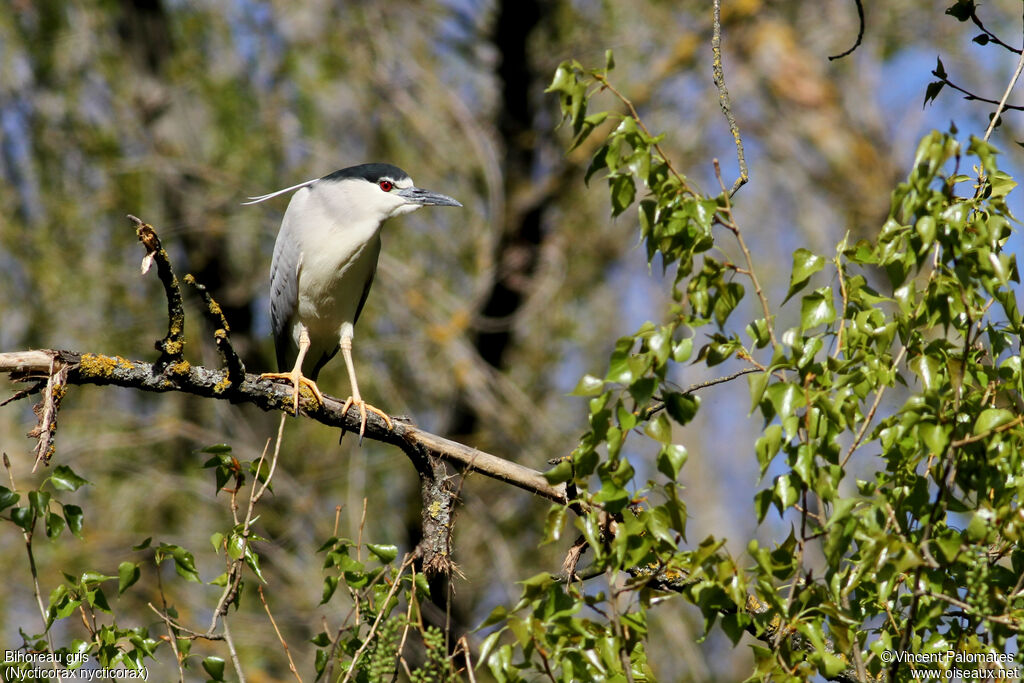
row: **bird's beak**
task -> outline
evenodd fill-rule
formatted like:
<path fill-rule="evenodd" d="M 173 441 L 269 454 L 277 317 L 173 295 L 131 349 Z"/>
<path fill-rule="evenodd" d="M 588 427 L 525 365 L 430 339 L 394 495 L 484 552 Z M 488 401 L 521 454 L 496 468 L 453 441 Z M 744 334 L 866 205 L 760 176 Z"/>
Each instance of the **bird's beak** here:
<path fill-rule="evenodd" d="M 415 187 L 404 188 L 396 191 L 397 194 L 405 199 L 407 203 L 418 205 L 449 206 L 462 207 L 463 205 L 458 201 L 446 195 Z"/>

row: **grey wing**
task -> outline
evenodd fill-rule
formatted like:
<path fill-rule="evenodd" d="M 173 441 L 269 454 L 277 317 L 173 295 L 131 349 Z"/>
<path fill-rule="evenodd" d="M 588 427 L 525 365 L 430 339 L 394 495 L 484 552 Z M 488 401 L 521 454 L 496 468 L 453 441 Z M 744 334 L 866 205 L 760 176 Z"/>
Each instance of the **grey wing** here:
<path fill-rule="evenodd" d="M 375 260 L 369 276 L 366 281 L 362 294 L 353 319 L 353 325 L 357 322 L 365 304 L 376 273 L 377 265 L 377 261 Z"/>
<path fill-rule="evenodd" d="M 294 230 L 288 212 L 286 212 L 275 245 L 271 268 L 270 308 L 272 328 L 279 371 L 284 372 L 292 369 L 297 353 L 292 335 L 294 320 L 298 305 L 298 270 L 301 264 L 301 249 L 294 235 Z"/>

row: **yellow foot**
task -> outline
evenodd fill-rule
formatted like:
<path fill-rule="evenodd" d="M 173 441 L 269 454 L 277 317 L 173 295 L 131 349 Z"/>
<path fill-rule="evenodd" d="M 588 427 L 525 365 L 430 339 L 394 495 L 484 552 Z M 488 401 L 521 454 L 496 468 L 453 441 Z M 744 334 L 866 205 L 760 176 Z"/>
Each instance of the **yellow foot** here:
<path fill-rule="evenodd" d="M 300 387 L 304 384 L 308 387 L 320 405 L 324 405 L 324 399 L 323 395 L 314 381 L 304 376 L 298 372 L 292 372 L 288 373 L 262 373 L 260 379 L 281 380 L 288 380 L 294 387 L 294 414 L 298 416 L 299 406 L 299 399 Z"/>
<path fill-rule="evenodd" d="M 347 413 L 348 409 L 353 405 L 358 405 L 360 413 L 360 427 L 359 434 L 360 446 L 364 435 L 368 410 L 380 416 L 386 424 L 389 430 L 394 430 L 393 423 L 388 414 L 381 410 L 367 403 L 361 399 L 356 399 L 350 396 L 344 404 L 342 412 Z"/>

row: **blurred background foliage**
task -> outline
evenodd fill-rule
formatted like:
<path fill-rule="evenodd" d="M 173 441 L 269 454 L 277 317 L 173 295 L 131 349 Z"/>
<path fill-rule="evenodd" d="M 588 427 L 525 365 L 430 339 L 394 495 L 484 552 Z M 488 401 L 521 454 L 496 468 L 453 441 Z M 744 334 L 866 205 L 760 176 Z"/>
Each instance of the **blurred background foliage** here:
<path fill-rule="evenodd" d="M 563 58 L 599 65 L 607 48 L 616 50 L 615 81 L 653 131 L 667 132 L 663 146 L 681 171 L 711 192 L 713 158 L 720 158 L 727 179 L 737 174 L 732 143 L 710 76 L 710 2 L 363 1 L 2 0 L 0 18 L 0 350 L 64 348 L 154 359 L 153 341 L 165 331 L 165 301 L 156 278 L 139 276 L 140 247 L 124 214 L 132 212 L 156 227 L 180 274 L 191 272 L 218 297 L 249 371 L 272 369 L 266 282 L 272 246 L 287 199 L 242 208 L 244 199 L 365 161 L 389 161 L 407 170 L 419 185 L 460 198 L 465 210 L 419 213 L 386 226 L 380 270 L 357 333 L 355 356 L 368 400 L 427 428 L 537 469 L 571 450 L 586 425 L 586 401 L 566 395 L 585 371 L 601 374 L 615 339 L 665 310 L 660 270 L 648 271 L 632 212 L 611 221 L 605 191 L 582 184 L 591 148 L 564 154 L 569 132 L 557 129 L 557 101 L 542 93 Z M 930 108 L 920 106 L 938 54 L 952 80 L 997 99 L 1015 65 L 1006 52 L 981 46 L 936 4 L 901 0 L 869 5 L 864 45 L 844 60 L 826 59 L 850 47 L 858 31 L 854 3 L 741 0 L 723 3 L 724 64 L 753 179 L 739 194 L 736 210 L 773 301 L 783 298 L 793 248 L 825 249 L 849 229 L 854 239 L 877 231 L 921 133 L 933 127 L 984 130 L 986 112 L 946 90 Z M 193 549 L 204 581 L 224 570 L 207 539 L 231 517 L 198 448 L 227 441 L 240 457 L 255 458 L 276 429 L 276 417 L 222 402 L 104 388 L 73 388 L 63 406 L 56 458 L 93 483 L 64 498 L 85 509 L 84 541 L 35 544 L 43 595 L 61 581 L 59 572 L 114 571 L 120 561 L 142 559 L 129 548 L 147 537 Z M 366 498 L 365 538 L 409 549 L 417 542 L 419 516 L 416 474 L 398 451 L 373 443 L 337 442 L 337 433 L 306 421 L 289 421 L 273 495 L 263 500 L 260 528 L 267 598 L 299 664 L 308 670 L 319 614 L 321 571 L 316 549 L 333 529 L 355 538 Z M 565 547 L 537 548 L 547 504 L 492 481 L 468 479 L 454 541 L 463 578 L 455 581 L 451 611 L 460 630 L 473 628 L 496 604 L 516 601 L 515 580 L 560 567 Z M 704 409 L 680 437 L 691 453 L 685 475 L 693 540 L 709 532 L 738 540 L 773 532 L 771 522 L 757 529 L 747 496 L 759 474 L 744 444 L 753 443 L 744 383 L 704 392 Z M 720 635 L 698 645 L 699 613 L 676 607 L 655 617 L 651 666 L 665 680 L 735 680 L 751 668 Z M 0 645 L 19 644 L 18 628 L 39 629 L 21 536 L 7 529 L 0 538 Z M 246 595 L 232 626 L 254 680 L 281 680 L 288 667 L 257 599 Z M 32 472 L 31 409 L 24 400 L 0 410 L 0 443 L 20 487 L 46 475 Z M 187 358 L 206 365 L 219 362 L 193 297 L 189 303 Z M 205 623 L 219 589 L 172 593 L 183 623 Z M 982 8 L 989 28 L 1019 36 L 1019 1 L 994 0 Z M 159 623 L 145 605 L 158 595 L 129 590 L 116 605 L 122 622 Z M 1016 118 L 1008 115 L 994 139 L 1013 170 L 1021 161 Z M 320 379 L 325 392 L 347 396 L 345 373 L 337 362 Z M 710 377 L 696 371 L 674 379 L 684 386 Z"/>

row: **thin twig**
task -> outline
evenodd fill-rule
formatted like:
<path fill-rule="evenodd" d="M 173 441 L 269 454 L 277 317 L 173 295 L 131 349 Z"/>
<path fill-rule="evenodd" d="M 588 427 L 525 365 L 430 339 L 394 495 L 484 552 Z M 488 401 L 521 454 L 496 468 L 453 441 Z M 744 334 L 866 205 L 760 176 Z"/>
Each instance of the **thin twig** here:
<path fill-rule="evenodd" d="M 731 102 L 724 78 L 721 49 L 721 22 L 720 18 L 721 0 L 713 0 L 713 30 L 712 41 L 713 63 L 713 79 L 719 95 L 719 103 L 728 123 L 736 148 L 739 167 L 739 177 L 735 180 L 729 193 L 730 196 L 734 195 L 739 188 L 749 180 L 748 168 L 746 164 L 742 140 L 736 119 L 731 110 Z"/>
<path fill-rule="evenodd" d="M 223 635 L 215 633 L 203 632 L 194 631 L 182 625 L 171 617 L 165 612 L 157 608 L 152 602 L 147 602 L 148 607 L 163 620 L 172 625 L 177 630 L 183 633 L 185 639 L 192 640 L 199 640 L 220 641 L 224 640 Z"/>
<path fill-rule="evenodd" d="M 887 386 L 884 383 L 878 390 L 874 400 L 853 442 L 850 446 L 841 463 L 841 468 L 845 468 L 850 458 L 863 439 L 872 420 L 876 412 Z M 897 368 L 906 352 L 906 347 L 902 347 L 892 364 L 892 368 Z"/>
<path fill-rule="evenodd" d="M 754 270 L 752 256 L 734 219 L 732 212 L 730 195 L 726 192 L 718 159 L 713 159 L 715 174 L 723 193 L 724 206 L 720 208 L 719 214 L 723 214 L 728 218 L 727 222 L 718 218 L 720 223 L 733 233 L 744 255 L 747 265 L 747 275 L 754 286 L 756 294 L 761 304 L 766 324 L 773 348 L 779 345 L 775 334 L 767 298 Z"/>
<path fill-rule="evenodd" d="M 840 289 L 842 306 L 840 316 L 840 321 L 836 337 L 836 347 L 833 354 L 833 358 L 837 359 L 841 353 L 846 319 L 846 311 L 848 304 L 848 297 L 843 270 L 841 255 L 837 253 L 835 260 Z M 845 246 L 846 239 L 845 236 L 841 246 Z"/>
<path fill-rule="evenodd" d="M 1004 108 L 1009 108 L 1006 102 L 1012 90 L 1024 69 L 1024 52 L 1022 52 L 1019 59 L 1014 73 L 1007 86 L 994 114 L 991 119 L 983 139 L 987 142 Z"/>
<path fill-rule="evenodd" d="M 203 299 L 205 305 L 204 312 L 214 327 L 214 337 L 215 343 L 225 364 L 227 384 L 224 386 L 224 390 L 232 389 L 245 378 L 245 366 L 234 349 L 230 339 L 230 327 L 219 304 L 213 298 L 206 287 L 198 282 L 192 274 L 187 274 L 184 278 L 185 282 L 197 290 Z"/>
<path fill-rule="evenodd" d="M 342 683 L 347 683 L 353 676 L 360 657 L 371 643 L 384 615 L 386 610 L 382 608 L 378 613 L 368 633 L 359 649 L 355 653 L 349 668 L 345 676 L 342 680 Z M 415 559 L 416 555 L 413 551 L 406 554 L 401 565 L 389 592 L 385 598 L 380 604 L 386 606 L 394 596 L 402 582 L 401 579 L 404 572 Z"/>
<path fill-rule="evenodd" d="M 408 635 L 411 629 L 412 623 L 412 614 L 414 606 L 418 607 L 418 599 L 416 593 L 416 565 L 411 565 L 412 590 L 410 591 L 402 637 L 396 650 L 396 657 L 409 678 L 413 677 L 403 654 Z M 417 609 L 417 619 L 422 622 L 422 616 Z"/>
<path fill-rule="evenodd" d="M 996 100 L 977 95 L 951 81 L 948 76 L 937 74 L 933 70 L 933 74 L 945 85 L 963 94 L 965 100 L 997 105 L 1001 105 L 1001 109 L 1008 110 L 1024 111 L 1024 106 L 1007 104 Z M 993 121 L 998 119 L 993 117 Z"/>
<path fill-rule="evenodd" d="M 689 395 L 701 389 L 728 382 L 741 376 L 752 373 L 762 371 L 763 368 L 752 367 L 742 369 L 729 375 L 708 380 L 690 385 L 678 393 L 685 395 Z M 643 419 L 648 419 L 658 412 L 665 409 L 665 402 L 659 401 L 651 406 Z"/>
<path fill-rule="evenodd" d="M 289 647 L 279 629 L 266 601 L 262 587 L 258 585 L 257 590 L 258 594 L 278 638 L 283 647 L 289 663 L 289 668 L 299 683 L 304 683 L 298 672 L 291 655 Z"/>
<path fill-rule="evenodd" d="M 229 606 L 236 598 L 242 575 L 241 568 L 249 551 L 248 547 L 250 528 L 254 507 L 267 489 L 274 474 L 280 451 L 284 426 L 287 415 L 282 412 L 269 471 L 261 483 L 256 475 L 252 484 L 247 509 L 240 534 L 242 538 L 242 545 L 237 558 L 231 561 L 228 568 L 226 584 L 214 611 L 208 633 L 214 633 L 219 618 L 225 617 Z M 261 472 L 269 446 L 269 439 L 256 465 L 256 473 Z"/>
<path fill-rule="evenodd" d="M 854 45 L 842 53 L 827 58 L 831 61 L 840 59 L 851 54 L 861 45 L 865 29 L 865 11 L 861 0 L 854 0 L 857 8 L 859 24 L 858 34 Z"/>
<path fill-rule="evenodd" d="M 1024 50 L 1009 45 L 998 38 L 998 36 L 985 27 L 973 8 L 970 17 L 973 23 L 988 37 L 989 41 L 998 45 L 1011 52 L 1018 54 L 1024 54 Z"/>
<path fill-rule="evenodd" d="M 8 404 L 39 392 L 46 386 L 46 381 L 40 381 L 31 387 L 16 392 L 11 396 L 0 403 L 0 408 Z"/>
<path fill-rule="evenodd" d="M 244 683 L 246 681 L 234 643 L 231 635 L 227 617 L 222 620 L 224 639 L 227 645 L 232 662 L 235 668 L 239 683 Z"/>
<path fill-rule="evenodd" d="M 472 665 L 471 652 L 467 636 L 464 635 L 459 639 L 458 644 L 464 654 L 467 664 L 466 670 L 469 679 L 469 683 L 476 683 Z"/>
<path fill-rule="evenodd" d="M 184 676 L 181 653 L 177 645 L 178 636 L 175 633 L 175 627 L 171 619 L 167 614 L 156 609 L 151 603 L 147 603 L 152 610 L 157 613 L 164 623 L 167 630 L 168 638 L 169 643 L 176 660 L 176 664 L 179 672 L 179 683 L 184 683 Z"/>
<path fill-rule="evenodd" d="M 993 435 L 1013 428 L 1024 422 L 1024 415 L 1021 415 L 1006 423 L 995 428 L 986 431 L 982 433 L 954 441 L 949 444 L 950 449 L 956 449 L 961 448 L 966 445 L 986 439 Z"/>
<path fill-rule="evenodd" d="M 601 84 L 602 88 L 610 92 L 626 106 L 631 117 L 636 121 L 637 125 L 647 137 L 653 139 L 654 137 L 644 123 L 632 101 L 622 93 L 601 73 L 595 73 L 594 78 Z M 686 178 L 674 168 L 670 158 L 664 151 L 658 142 L 654 142 L 653 148 L 664 163 L 670 174 L 679 182 L 681 187 L 688 192 L 692 191 Z"/>

